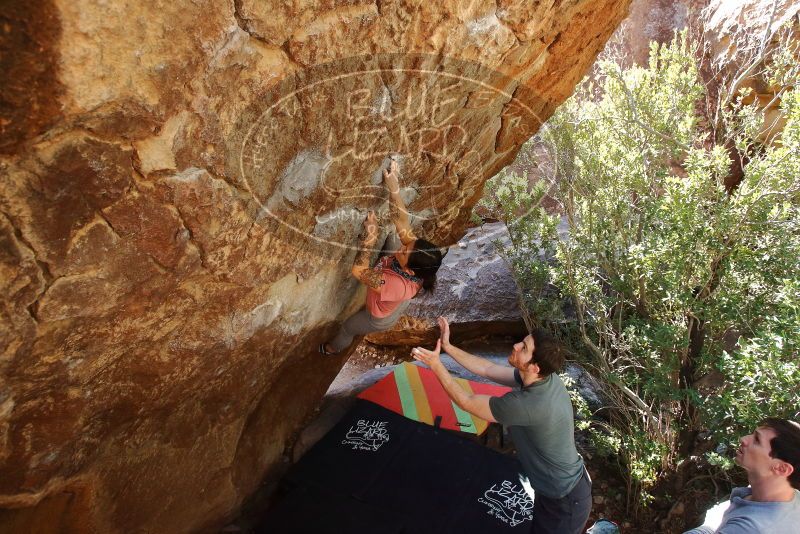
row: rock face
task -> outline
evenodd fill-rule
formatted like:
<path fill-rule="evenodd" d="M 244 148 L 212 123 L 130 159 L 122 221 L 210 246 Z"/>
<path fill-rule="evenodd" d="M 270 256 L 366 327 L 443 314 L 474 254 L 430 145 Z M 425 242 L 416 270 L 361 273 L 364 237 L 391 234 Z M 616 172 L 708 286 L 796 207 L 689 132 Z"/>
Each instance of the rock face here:
<path fill-rule="evenodd" d="M 764 112 L 764 122 L 759 135 L 762 142 L 771 142 L 783 129 L 785 119 L 780 109 L 780 93 L 783 87 L 773 85 L 760 73 L 764 56 L 769 54 L 786 34 L 796 43 L 800 36 L 800 4 L 791 0 L 746 0 L 734 3 L 721 0 L 707 0 L 707 5 L 702 14 L 703 39 L 705 44 L 709 71 L 706 76 L 711 84 L 717 78 L 735 94 L 741 90 L 751 90 L 750 94 L 743 100 L 745 104 L 756 103 Z"/>
<path fill-rule="evenodd" d="M 707 5 L 703 12 L 703 22 L 704 35 L 711 48 L 709 52 L 714 62 L 720 65 L 735 68 L 748 59 L 758 48 L 765 36 L 769 42 L 780 28 L 785 26 L 797 28 L 800 5 L 791 0 L 745 0 L 737 2 L 727 2 L 723 0 L 706 0 Z"/>
<path fill-rule="evenodd" d="M 368 209 L 387 210 L 379 171 L 389 151 L 401 156 L 404 192 L 420 233 L 445 246 L 459 238 L 485 180 L 513 159 L 519 147 L 570 93 L 627 11 L 629 0 L 419 2 L 200 0 L 190 2 L 9 1 L 2 4 L 0 114 L 0 532 L 184 532 L 214 529 L 232 515 L 263 478 L 279 472 L 286 443 L 320 399 L 342 362 L 320 359 L 314 349 L 364 297 L 347 274 L 357 249 L 359 228 Z"/>
<path fill-rule="evenodd" d="M 437 275 L 437 285 L 434 293 L 421 294 L 411 302 L 405 314 L 391 330 L 371 334 L 366 337 L 368 341 L 380 345 L 395 345 L 412 346 L 433 344 L 439 335 L 439 329 L 436 321 L 439 316 L 447 316 L 454 342 L 491 334 L 507 334 L 524 335 L 526 329 L 517 303 L 517 288 L 508 265 L 495 250 L 494 241 L 508 242 L 509 236 L 504 224 L 498 222 L 470 229 L 456 245 L 450 248 Z"/>
<path fill-rule="evenodd" d="M 687 27 L 691 17 L 697 17 L 695 12 L 705 0 L 633 0 L 628 17 L 622 22 L 607 44 L 606 51 L 610 56 L 622 59 L 623 64 L 629 66 L 635 65 L 646 66 L 649 59 L 650 43 L 654 41 L 661 43 L 667 43 L 673 38 L 675 31 L 679 31 Z"/>

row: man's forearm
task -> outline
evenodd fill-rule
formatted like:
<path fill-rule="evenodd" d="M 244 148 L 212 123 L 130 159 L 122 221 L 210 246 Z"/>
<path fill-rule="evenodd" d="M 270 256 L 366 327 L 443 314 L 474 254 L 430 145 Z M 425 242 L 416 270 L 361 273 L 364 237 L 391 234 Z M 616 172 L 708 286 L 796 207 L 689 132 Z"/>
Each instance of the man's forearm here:
<path fill-rule="evenodd" d="M 480 376 L 486 377 L 486 373 L 489 365 L 491 365 L 490 361 L 480 357 L 471 354 L 449 343 L 445 344 L 442 349 L 462 366 L 471 372 Z"/>
<path fill-rule="evenodd" d="M 469 395 L 455 380 L 443 364 L 439 363 L 439 364 L 431 367 L 445 391 L 451 399 L 462 409 L 466 409 L 466 405 Z"/>
<path fill-rule="evenodd" d="M 473 355 L 448 343 L 443 346 L 443 350 L 452 357 L 461 365 L 473 373 L 503 385 L 513 387 L 518 384 L 515 377 L 514 368 L 509 366 L 501 366 L 484 358 Z"/>
<path fill-rule="evenodd" d="M 451 400 L 461 409 L 473 415 L 490 422 L 496 421 L 492 412 L 490 403 L 491 397 L 487 395 L 478 395 L 469 393 L 457 383 L 443 364 L 437 360 L 431 367 L 440 383 Z"/>

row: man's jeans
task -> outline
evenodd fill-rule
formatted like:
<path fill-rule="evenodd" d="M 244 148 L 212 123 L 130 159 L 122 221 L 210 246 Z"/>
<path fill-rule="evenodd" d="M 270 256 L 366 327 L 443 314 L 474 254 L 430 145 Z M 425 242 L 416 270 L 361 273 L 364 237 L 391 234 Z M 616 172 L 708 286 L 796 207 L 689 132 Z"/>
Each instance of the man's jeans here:
<path fill-rule="evenodd" d="M 588 472 L 584 469 L 583 475 L 571 492 L 562 498 L 554 499 L 535 494 L 533 513 L 533 523 L 530 534 L 583 534 L 592 507 L 591 482 Z"/>

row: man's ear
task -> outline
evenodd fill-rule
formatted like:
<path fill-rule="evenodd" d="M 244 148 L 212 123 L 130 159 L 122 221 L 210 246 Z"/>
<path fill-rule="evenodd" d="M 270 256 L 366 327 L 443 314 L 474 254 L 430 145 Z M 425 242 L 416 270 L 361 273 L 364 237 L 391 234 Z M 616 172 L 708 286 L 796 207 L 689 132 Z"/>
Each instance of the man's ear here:
<path fill-rule="evenodd" d="M 777 475 L 781 477 L 789 477 L 793 473 L 794 469 L 792 465 L 787 462 L 779 460 L 773 465 L 772 471 Z"/>

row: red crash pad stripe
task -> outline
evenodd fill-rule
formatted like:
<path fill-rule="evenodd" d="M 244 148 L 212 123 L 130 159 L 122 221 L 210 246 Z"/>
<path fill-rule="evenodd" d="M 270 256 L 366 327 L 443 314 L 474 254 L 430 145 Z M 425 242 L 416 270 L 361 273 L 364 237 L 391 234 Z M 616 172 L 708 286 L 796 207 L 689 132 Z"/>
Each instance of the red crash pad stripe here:
<path fill-rule="evenodd" d="M 358 397 L 378 404 L 396 413 L 403 415 L 402 406 L 400 396 L 395 383 L 393 373 L 391 373 L 357 396 Z"/>
<path fill-rule="evenodd" d="M 428 402 L 434 418 L 441 415 L 442 419 L 440 425 L 442 428 L 463 430 L 458 424 L 458 420 L 452 407 L 452 403 L 433 372 L 427 369 L 420 368 L 420 378 L 428 395 Z"/>

